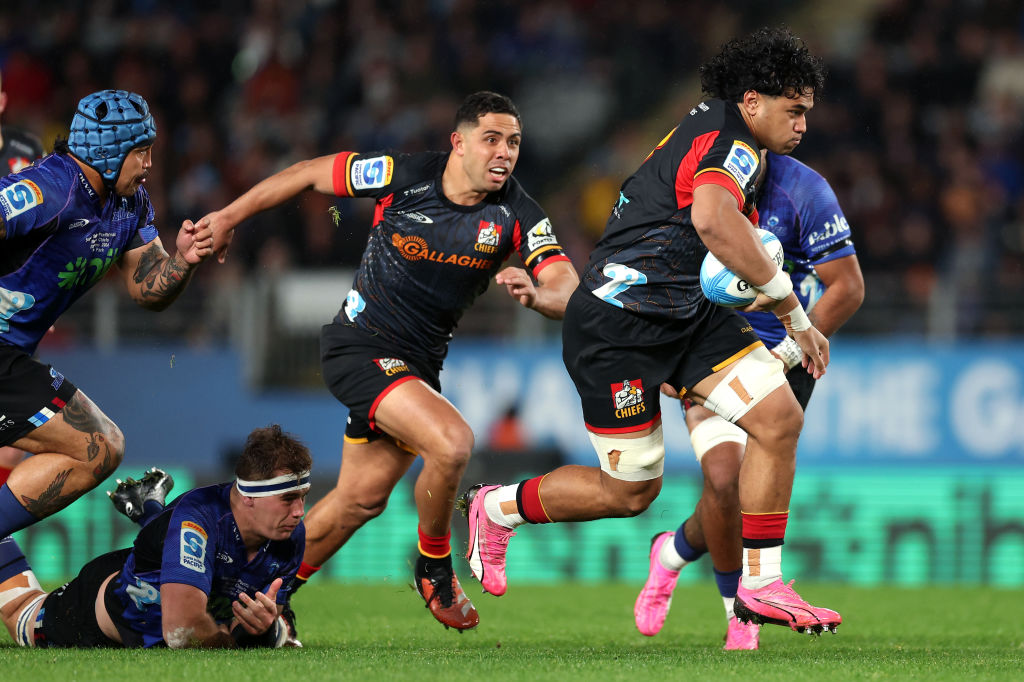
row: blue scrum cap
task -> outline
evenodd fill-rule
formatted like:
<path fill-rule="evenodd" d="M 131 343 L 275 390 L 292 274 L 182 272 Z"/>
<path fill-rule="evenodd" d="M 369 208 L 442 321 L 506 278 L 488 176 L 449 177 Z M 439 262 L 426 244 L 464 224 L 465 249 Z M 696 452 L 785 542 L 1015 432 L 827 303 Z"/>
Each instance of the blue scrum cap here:
<path fill-rule="evenodd" d="M 89 94 L 81 100 L 71 124 L 68 147 L 75 156 L 100 174 L 105 185 L 114 186 L 128 152 L 137 147 L 153 143 L 156 137 L 156 126 L 147 103 L 140 95 L 126 91 L 109 89 Z"/>

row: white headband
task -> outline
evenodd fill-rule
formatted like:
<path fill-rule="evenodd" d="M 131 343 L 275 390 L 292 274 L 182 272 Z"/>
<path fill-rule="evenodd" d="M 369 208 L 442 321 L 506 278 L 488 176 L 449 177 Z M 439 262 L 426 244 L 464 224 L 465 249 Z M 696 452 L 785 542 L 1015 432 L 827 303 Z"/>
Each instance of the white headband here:
<path fill-rule="evenodd" d="M 298 490 L 302 490 L 310 487 L 310 471 L 305 471 L 298 474 L 291 473 L 264 480 L 248 481 L 237 478 L 235 484 L 239 492 L 248 497 L 263 497 L 277 495 Z"/>

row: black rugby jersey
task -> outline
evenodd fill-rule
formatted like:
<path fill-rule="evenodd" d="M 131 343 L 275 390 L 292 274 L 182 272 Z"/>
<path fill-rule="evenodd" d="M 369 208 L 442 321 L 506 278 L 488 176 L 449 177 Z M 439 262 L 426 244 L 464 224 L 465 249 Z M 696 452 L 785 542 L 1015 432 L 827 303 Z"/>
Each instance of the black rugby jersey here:
<path fill-rule="evenodd" d="M 503 188 L 472 207 L 453 203 L 443 195 L 442 177 L 449 154 L 441 151 L 408 154 L 341 152 L 334 162 L 334 192 L 339 196 L 371 196 L 377 200 L 371 233 L 351 290 L 336 320 L 373 332 L 410 354 L 433 359 L 444 359 L 452 333 L 465 309 L 483 292 L 504 261 L 516 250 L 534 277 L 551 262 L 568 260 L 554 235 L 550 221 L 539 206 L 511 176 Z"/>
<path fill-rule="evenodd" d="M 3 145 L 0 149 L 0 176 L 21 170 L 43 155 L 43 148 L 39 139 L 33 135 L 15 128 L 5 126 L 2 130 Z"/>
<path fill-rule="evenodd" d="M 703 296 L 699 283 L 699 270 L 707 249 L 694 228 L 690 216 L 694 188 L 708 182 L 723 186 L 735 196 L 738 208 L 756 222 L 753 198 L 761 167 L 758 147 L 736 104 L 720 100 L 709 100 L 698 105 L 658 144 L 635 173 L 625 181 L 604 231 L 581 278 L 584 285 L 605 302 L 639 313 L 672 318 L 690 318 L 711 303 Z"/>

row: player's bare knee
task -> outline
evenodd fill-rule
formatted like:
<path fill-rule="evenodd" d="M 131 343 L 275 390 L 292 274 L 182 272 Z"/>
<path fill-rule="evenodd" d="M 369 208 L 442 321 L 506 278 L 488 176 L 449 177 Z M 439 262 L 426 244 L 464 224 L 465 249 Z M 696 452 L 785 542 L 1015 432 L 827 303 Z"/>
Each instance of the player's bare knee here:
<path fill-rule="evenodd" d="M 425 450 L 421 454 L 426 462 L 433 468 L 461 474 L 469 460 L 474 444 L 474 437 L 471 430 L 464 424 L 444 425 L 435 445 Z"/>
<path fill-rule="evenodd" d="M 651 504 L 656 498 L 661 488 L 661 478 L 649 482 L 643 489 L 631 491 L 622 498 L 622 502 L 623 506 L 621 508 L 623 517 L 635 517 L 647 510 Z"/>
<path fill-rule="evenodd" d="M 349 506 L 350 511 L 362 524 L 381 515 L 387 507 L 388 499 L 388 493 L 376 494 L 372 493 L 359 495 Z"/>
<path fill-rule="evenodd" d="M 777 409 L 763 416 L 751 429 L 750 433 L 764 449 L 795 450 L 796 444 L 803 426 L 803 414 L 794 400 L 793 409 Z"/>

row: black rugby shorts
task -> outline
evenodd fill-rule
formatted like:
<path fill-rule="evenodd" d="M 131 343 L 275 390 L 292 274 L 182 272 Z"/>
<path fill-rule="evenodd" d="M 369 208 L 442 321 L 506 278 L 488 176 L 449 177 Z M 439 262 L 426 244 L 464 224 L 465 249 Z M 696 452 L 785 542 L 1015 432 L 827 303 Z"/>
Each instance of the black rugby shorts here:
<path fill-rule="evenodd" d="M 639 315 L 606 303 L 581 286 L 570 297 L 563 323 L 563 360 L 580 396 L 587 429 L 596 433 L 628 433 L 650 427 L 660 416 L 660 384 L 668 383 L 678 390 L 691 388 L 701 380 L 759 345 L 760 341 L 748 322 L 734 311 L 707 303 L 694 317 L 684 320 Z"/>
<path fill-rule="evenodd" d="M 380 337 L 351 325 L 333 322 L 322 327 L 321 338 L 321 358 L 323 379 L 331 393 L 350 410 L 345 435 L 353 440 L 375 440 L 382 435 L 375 425 L 374 416 L 377 405 L 390 391 L 407 381 L 419 378 L 440 393 L 439 377 L 441 363 L 410 355 L 400 350 Z"/>
<path fill-rule="evenodd" d="M 0 343 L 0 446 L 10 445 L 50 419 L 69 401 L 77 390 L 76 386 L 51 366 L 42 364 L 20 349 L 5 343 Z"/>
<path fill-rule="evenodd" d="M 101 555 L 85 565 L 75 579 L 47 595 L 42 606 L 43 618 L 41 627 L 36 629 L 36 647 L 121 647 L 122 645 L 104 635 L 98 624 L 95 613 L 95 601 L 102 583 L 110 574 L 119 572 L 132 549 L 126 548 Z M 110 609 L 110 603 L 104 595 L 104 602 Z"/>

